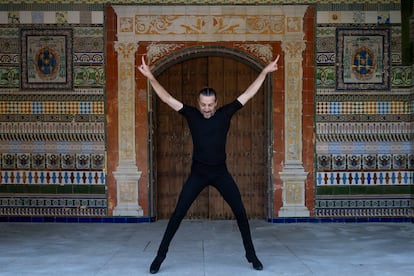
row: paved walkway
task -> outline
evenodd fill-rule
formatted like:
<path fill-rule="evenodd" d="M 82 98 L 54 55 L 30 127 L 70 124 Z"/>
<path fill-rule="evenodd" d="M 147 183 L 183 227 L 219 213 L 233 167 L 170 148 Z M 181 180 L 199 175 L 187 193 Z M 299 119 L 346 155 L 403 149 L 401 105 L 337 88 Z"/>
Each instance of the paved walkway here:
<path fill-rule="evenodd" d="M 172 243 L 169 253 L 157 275 L 195 276 L 304 275 L 359 275 L 414 275 L 414 223 L 317 223 L 273 224 L 257 220 L 251 221 L 252 234 L 258 255 L 264 266 L 264 271 L 255 271 L 245 259 L 240 235 L 235 221 L 186 221 L 182 224 Z M 137 275 L 149 275 L 149 266 L 155 254 L 166 225 L 166 220 L 153 223 L 123 224 L 96 223 L 0 223 L 0 275 L 78 275 L 114 275 L 118 276 Z"/>

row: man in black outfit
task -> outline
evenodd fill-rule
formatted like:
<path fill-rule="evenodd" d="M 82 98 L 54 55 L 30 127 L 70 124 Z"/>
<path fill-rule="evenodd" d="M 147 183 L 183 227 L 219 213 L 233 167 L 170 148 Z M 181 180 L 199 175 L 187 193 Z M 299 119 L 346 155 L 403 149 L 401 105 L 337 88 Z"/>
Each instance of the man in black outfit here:
<path fill-rule="evenodd" d="M 226 164 L 226 140 L 232 116 L 240 109 L 256 94 L 263 83 L 268 73 L 278 70 L 279 54 L 275 60 L 268 64 L 261 72 L 254 82 L 234 101 L 216 110 L 217 104 L 216 92 L 211 88 L 205 88 L 200 91 L 198 101 L 199 109 L 184 104 L 175 98 L 163 88 L 153 75 L 143 56 L 142 63 L 138 69 L 150 82 L 155 92 L 161 100 L 185 117 L 189 126 L 193 142 L 193 158 L 190 175 L 184 184 L 175 209 L 169 221 L 156 256 L 150 267 L 150 273 L 154 274 L 158 272 L 160 267 L 166 256 L 170 243 L 192 203 L 205 187 L 212 185 L 217 189 L 231 208 L 235 216 L 242 238 L 248 262 L 252 263 L 254 269 L 261 271 L 264 267 L 256 255 L 251 236 L 249 224 L 245 210 L 238 187 L 228 171 Z"/>

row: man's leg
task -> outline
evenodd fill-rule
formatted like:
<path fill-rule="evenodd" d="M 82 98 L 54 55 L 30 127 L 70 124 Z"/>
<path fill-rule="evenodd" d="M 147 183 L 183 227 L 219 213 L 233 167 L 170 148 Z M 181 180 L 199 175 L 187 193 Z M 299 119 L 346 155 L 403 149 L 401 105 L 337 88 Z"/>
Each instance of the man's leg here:
<path fill-rule="evenodd" d="M 246 211 L 242 201 L 241 195 L 237 185 L 230 174 L 226 173 L 217 179 L 214 185 L 223 197 L 225 201 L 229 204 L 236 218 L 237 223 L 242 237 L 243 243 L 246 253 L 246 257 L 253 265 L 256 270 L 262 270 L 263 266 L 259 260 L 256 255 L 255 249 L 252 241 L 249 223 L 247 217 Z"/>
<path fill-rule="evenodd" d="M 191 205 L 199 194 L 207 185 L 206 180 L 197 174 L 191 173 L 189 177 L 185 183 L 182 189 L 175 209 L 170 218 L 166 229 L 158 250 L 156 257 L 151 265 L 150 270 L 151 273 L 157 273 L 161 265 L 166 256 L 169 246 L 182 221 Z"/>

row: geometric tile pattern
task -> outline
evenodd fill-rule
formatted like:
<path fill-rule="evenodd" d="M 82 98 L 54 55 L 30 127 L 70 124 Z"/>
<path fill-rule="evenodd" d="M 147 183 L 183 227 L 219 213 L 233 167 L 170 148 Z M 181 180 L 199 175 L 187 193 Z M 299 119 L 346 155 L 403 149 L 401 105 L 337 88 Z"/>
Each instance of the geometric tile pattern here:
<path fill-rule="evenodd" d="M 25 102 L 14 102 L 6 101 L 8 102 L 0 101 L 0 113 L 5 114 L 66 114 L 66 113 L 73 114 L 104 114 L 104 102 L 33 102 L 29 101 Z"/>
<path fill-rule="evenodd" d="M 17 199 L 13 198 L 1 197 L 0 200 L 2 203 L 2 205 L 17 206 L 35 206 L 39 204 L 39 202 L 41 206 L 55 206 L 55 207 L 59 206 L 80 207 L 84 206 L 85 207 L 90 206 L 105 207 L 105 199 L 92 198 L 76 199 L 68 197 L 63 197 L 58 199 L 53 197 L 45 197 L 39 196 L 41 197 L 21 198 Z"/>
<path fill-rule="evenodd" d="M 411 103 L 407 102 L 395 102 L 391 101 L 389 102 L 317 102 L 316 113 L 319 114 L 412 114 Z"/>
<path fill-rule="evenodd" d="M 324 154 L 318 154 L 316 161 L 317 165 L 316 182 L 316 186 L 331 185 L 414 185 L 414 155 L 408 154 L 334 154 L 330 155 Z"/>
<path fill-rule="evenodd" d="M 9 216 L 51 216 L 56 217 L 60 216 L 71 217 L 88 217 L 103 216 L 107 215 L 107 199 L 104 197 L 81 197 L 81 198 L 66 196 L 50 196 L 16 197 L 5 196 L 0 194 L 0 215 Z"/>
<path fill-rule="evenodd" d="M 80 142 L 85 141 L 89 141 L 104 142 L 105 137 L 104 132 L 104 123 L 90 122 L 85 123 L 81 122 L 77 123 L 64 123 L 42 122 L 43 123 L 23 122 L 6 122 L 0 124 L 0 138 L 3 140 L 7 140 L 11 141 L 15 140 L 26 141 L 24 140 L 33 141 L 76 141 Z"/>
<path fill-rule="evenodd" d="M 384 142 L 388 141 L 397 142 L 401 142 L 410 141 L 412 136 L 411 124 L 408 122 L 388 122 L 384 123 L 380 122 L 372 123 L 365 122 L 363 123 L 347 122 L 333 123 L 329 122 L 327 123 L 317 123 L 316 128 L 318 141 L 325 142 Z"/>
<path fill-rule="evenodd" d="M 410 171 L 345 171 L 338 172 L 332 171 L 328 172 L 318 172 L 316 175 L 316 185 L 382 185 L 414 185 L 414 172 Z"/>
<path fill-rule="evenodd" d="M 382 170 L 414 170 L 414 155 L 410 154 L 357 154 L 353 153 L 351 154 L 334 154 L 330 155 L 324 154 L 318 154 L 316 160 L 316 166 L 319 171 L 336 171 L 341 170 L 345 171 L 368 170 L 373 170 L 377 169 Z"/>
<path fill-rule="evenodd" d="M 334 155 L 343 154 L 351 156 L 367 154 L 374 155 L 382 154 L 403 155 L 409 155 L 412 151 L 412 141 L 399 142 L 399 143 L 391 141 L 371 142 L 364 142 L 358 141 L 354 142 L 346 141 L 348 142 L 342 141 L 343 142 L 337 141 L 325 142 L 317 141 L 316 146 L 317 156 L 321 157 L 326 158 L 326 155 Z"/>
<path fill-rule="evenodd" d="M 8 171 L 2 170 L 0 173 L 0 184 L 17 184 L 32 185 L 30 184 L 39 185 L 47 184 L 52 185 L 105 185 L 106 182 L 105 175 L 102 171 L 36 171 Z"/>
<path fill-rule="evenodd" d="M 16 184 L 21 184 L 20 179 L 26 184 L 37 183 L 40 176 L 40 183 L 41 185 L 44 177 L 49 182 L 50 178 L 55 182 L 56 182 L 55 178 L 61 179 L 74 178 L 74 172 L 63 172 L 63 170 L 87 170 L 86 174 L 89 175 L 86 179 L 90 179 L 91 170 L 104 170 L 106 165 L 105 155 L 93 153 L 91 154 L 74 154 L 64 153 L 60 154 L 50 153 L 45 154 L 37 153 L 4 153 L 0 155 L 0 167 L 1 169 L 0 184 L 2 183 L 1 178 L 7 183 L 9 178 L 10 180 L 16 179 Z M 15 171 L 8 172 L 5 170 L 18 170 L 25 169 L 23 172 Z M 101 182 L 104 181 L 104 177 L 100 176 Z M 39 172 L 35 170 L 45 170 L 45 172 Z M 61 172 L 51 171 L 57 169 Z M 96 180 L 97 176 L 92 177 Z M 98 181 L 94 181 L 96 184 Z"/>
<path fill-rule="evenodd" d="M 318 207 L 356 207 L 354 208 L 366 206 L 381 207 L 391 207 L 395 206 L 402 207 L 414 207 L 412 199 L 406 198 L 386 198 L 382 197 L 366 198 L 358 198 L 352 199 L 345 197 L 341 198 L 331 199 L 333 198 L 325 199 L 318 199 L 317 204 Z"/>
<path fill-rule="evenodd" d="M 320 196 L 315 201 L 315 214 L 319 217 L 414 217 L 414 199 L 408 197 L 378 196 L 365 197 L 361 196 L 346 196 L 326 197 Z"/>

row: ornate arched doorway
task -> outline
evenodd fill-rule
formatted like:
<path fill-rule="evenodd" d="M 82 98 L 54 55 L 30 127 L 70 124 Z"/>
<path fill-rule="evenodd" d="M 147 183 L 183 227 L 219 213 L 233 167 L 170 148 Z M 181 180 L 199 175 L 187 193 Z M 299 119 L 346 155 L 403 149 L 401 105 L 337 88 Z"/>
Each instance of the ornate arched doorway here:
<path fill-rule="evenodd" d="M 240 55 L 250 56 L 264 65 L 277 55 L 281 53 L 280 68 L 272 82 L 265 84 L 273 96 L 270 113 L 269 132 L 276 143 L 265 143 L 271 173 L 266 180 L 267 186 L 266 214 L 268 219 L 279 216 L 307 217 L 313 209 L 313 170 L 314 66 L 314 27 L 315 11 L 314 6 L 298 5 L 256 5 L 253 10 L 248 6 L 157 6 L 150 9 L 140 6 L 113 5 L 107 8 L 108 37 L 107 46 L 108 51 L 107 82 L 108 178 L 108 195 L 109 215 L 132 216 L 155 218 L 157 214 L 155 198 L 157 193 L 153 180 L 151 140 L 152 134 L 148 123 L 152 118 L 147 110 L 152 108 L 151 99 L 148 95 L 148 81 L 135 70 L 143 56 L 147 56 L 151 64 L 163 64 L 162 71 L 158 71 L 158 75 L 167 68 L 165 59 L 180 51 L 190 47 L 202 49 L 212 45 L 238 50 Z M 260 65 L 254 69 L 259 71 Z M 174 58 L 181 60 L 180 56 Z"/>
<path fill-rule="evenodd" d="M 268 106 L 271 101 L 268 91 L 267 86 L 263 86 L 255 97 L 234 116 L 228 136 L 227 147 L 227 163 L 230 171 L 238 184 L 249 218 L 265 218 L 266 206 L 268 205 L 266 191 L 269 184 L 267 180 L 271 173 L 269 159 L 266 155 L 266 150 L 270 135 L 267 123 L 270 115 Z M 243 92 L 257 76 L 260 72 L 259 63 L 250 62 L 246 55 L 235 54 L 231 55 L 231 50 L 224 47 L 212 47 L 197 50 L 191 49 L 173 55 L 181 59 L 171 58 L 173 64 L 160 66 L 156 72 L 159 82 L 178 99 L 187 104 L 195 106 L 199 88 L 206 86 L 213 87 L 218 93 L 218 101 L 220 106 L 233 100 Z M 168 218 L 174 209 L 182 185 L 190 170 L 192 149 L 192 143 L 187 124 L 183 117 L 156 98 L 153 98 L 153 109 L 150 115 L 153 119 L 150 127 L 155 138 L 151 153 L 153 157 L 151 166 L 153 173 L 154 196 L 157 218 Z M 233 215 L 229 207 L 213 187 L 207 187 L 194 203 L 187 214 L 187 218 L 231 219 Z"/>

